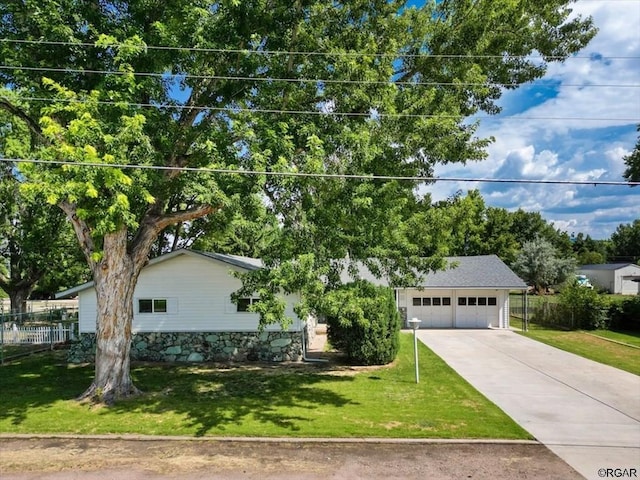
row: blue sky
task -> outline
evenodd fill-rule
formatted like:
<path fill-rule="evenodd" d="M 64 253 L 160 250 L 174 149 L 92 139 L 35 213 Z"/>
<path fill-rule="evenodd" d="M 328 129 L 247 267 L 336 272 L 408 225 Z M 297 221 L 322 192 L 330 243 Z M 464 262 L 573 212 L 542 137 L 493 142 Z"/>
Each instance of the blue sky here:
<path fill-rule="evenodd" d="M 551 66 L 543 79 L 512 92 L 506 92 L 500 103 L 504 110 L 498 117 L 481 120 L 479 137 L 495 136 L 495 141 L 488 149 L 489 159 L 464 166 L 454 164 L 436 167 L 436 175 L 446 177 L 481 178 L 489 177 L 558 180 L 580 180 L 621 181 L 625 166 L 622 158 L 631 152 L 637 141 L 636 127 L 640 122 L 640 0 L 578 0 L 572 7 L 575 13 L 592 16 L 599 31 L 590 44 L 575 58 Z M 429 188 L 435 201 L 445 198 L 460 190 L 479 189 L 487 205 L 514 210 L 536 211 L 562 231 L 588 234 L 597 239 L 608 239 L 620 224 L 627 224 L 640 217 L 640 187 L 504 184 L 439 182 Z M 559 118 L 586 118 L 603 120 L 555 120 Z M 554 120 L 531 120 L 523 117 L 546 117 Z M 636 85 L 625 88 L 609 85 Z"/>

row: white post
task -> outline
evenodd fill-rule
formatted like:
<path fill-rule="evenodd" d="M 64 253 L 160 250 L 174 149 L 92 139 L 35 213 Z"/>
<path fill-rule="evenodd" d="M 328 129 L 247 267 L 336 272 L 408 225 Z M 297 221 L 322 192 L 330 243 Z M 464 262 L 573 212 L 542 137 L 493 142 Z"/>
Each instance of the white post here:
<path fill-rule="evenodd" d="M 419 327 L 421 321 L 415 317 L 408 321 L 408 322 L 413 330 L 414 340 L 414 351 L 415 373 L 416 383 L 419 383 L 419 368 L 418 355 L 417 340 L 417 336 L 416 332 Z"/>

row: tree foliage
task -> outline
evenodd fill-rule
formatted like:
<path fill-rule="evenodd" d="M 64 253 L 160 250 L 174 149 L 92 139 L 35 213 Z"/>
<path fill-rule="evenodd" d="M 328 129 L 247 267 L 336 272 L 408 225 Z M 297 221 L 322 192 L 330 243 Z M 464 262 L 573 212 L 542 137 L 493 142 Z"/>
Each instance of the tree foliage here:
<path fill-rule="evenodd" d="M 458 0 L 427 2 L 420 8 L 389 0 L 338 2 L 304 1 L 267 3 L 205 0 L 86 2 L 72 0 L 0 1 L 0 49 L 5 64 L 15 68 L 0 71 L 3 89 L 0 105 L 11 117 L 11 125 L 29 132 L 30 139 L 15 156 L 65 164 L 21 164 L 26 195 L 42 195 L 66 213 L 94 277 L 98 304 L 96 377 L 85 395 L 110 399 L 135 393 L 128 366 L 133 289 L 159 234 L 172 225 L 196 226 L 196 219 L 229 209 L 239 211 L 249 196 L 263 200 L 280 227 L 277 241 L 264 258 L 275 273 L 262 278 L 270 291 L 297 288 L 299 280 L 336 271 L 335 258 L 417 258 L 419 250 L 402 221 L 417 203 L 411 182 L 282 176 L 270 174 L 297 174 L 430 176 L 435 164 L 483 159 L 489 139 L 476 138 L 477 125 L 465 119 L 480 111 L 496 114 L 501 91 L 543 76 L 548 62 L 561 60 L 581 49 L 596 34 L 590 18 L 572 17 L 568 1 Z M 202 167 L 244 174 L 205 173 Z M 380 272 L 391 269 L 384 261 L 373 266 Z M 280 320 L 264 311 L 262 322 Z M 298 268 L 297 275 L 277 274 Z M 543 59 L 527 58 L 533 51 Z"/>
<path fill-rule="evenodd" d="M 531 241 L 524 243 L 522 249 L 512 267 L 521 277 L 526 283 L 534 287 L 539 294 L 545 294 L 548 287 L 562 283 L 572 274 L 575 268 L 575 262 L 573 258 L 560 257 L 553 245 L 545 239 L 539 237 Z"/>
<path fill-rule="evenodd" d="M 616 262 L 629 262 L 636 263 L 640 262 L 640 219 L 635 219 L 632 224 L 620 224 L 611 236 L 610 253 L 610 258 Z"/>
<path fill-rule="evenodd" d="M 87 280 L 86 266 L 78 262 L 77 255 L 78 249 L 69 225 L 65 223 L 64 216 L 60 210 L 48 204 L 41 194 L 29 199 L 20 192 L 20 180 L 13 165 L 9 163 L 0 166 L 0 196 L 3 200 L 0 204 L 0 288 L 9 295 L 12 313 L 25 313 L 27 300 L 36 288 L 40 287 L 42 294 L 54 293 L 61 287 L 69 287 Z"/>

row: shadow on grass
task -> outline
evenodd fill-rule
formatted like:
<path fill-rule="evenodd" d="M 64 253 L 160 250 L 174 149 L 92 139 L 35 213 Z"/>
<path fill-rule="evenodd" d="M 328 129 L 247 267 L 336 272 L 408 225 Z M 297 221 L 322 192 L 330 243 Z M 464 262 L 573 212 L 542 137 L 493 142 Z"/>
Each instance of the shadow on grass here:
<path fill-rule="evenodd" d="M 145 393 L 140 396 L 119 402 L 112 406 L 91 411 L 83 410 L 79 415 L 88 415 L 87 421 L 116 426 L 125 415 L 132 432 L 140 433 L 146 431 L 142 422 L 153 423 L 162 420 L 163 413 L 167 415 L 167 424 L 179 422 L 180 434 L 203 436 L 209 434 L 224 434 L 230 425 L 241 426 L 244 422 L 258 424 L 271 434 L 280 430 L 296 432 L 313 417 L 311 411 L 319 405 L 342 406 L 355 403 L 343 395 L 322 386 L 327 382 L 352 382 L 350 376 L 330 376 L 322 374 L 322 368 L 261 365 L 245 365 L 231 368 L 218 365 L 206 365 L 133 364 L 132 369 L 133 382 Z M 90 384 L 93 376 L 93 365 L 69 366 L 59 351 L 26 358 L 0 369 L 0 421 L 10 420 L 15 426 L 26 422 L 30 412 L 48 408 L 60 401 L 71 401 Z M 311 412 L 308 416 L 300 413 L 307 410 Z M 121 426 L 114 431 L 123 432 Z M 84 422 L 82 418 L 77 418 L 78 423 Z"/>

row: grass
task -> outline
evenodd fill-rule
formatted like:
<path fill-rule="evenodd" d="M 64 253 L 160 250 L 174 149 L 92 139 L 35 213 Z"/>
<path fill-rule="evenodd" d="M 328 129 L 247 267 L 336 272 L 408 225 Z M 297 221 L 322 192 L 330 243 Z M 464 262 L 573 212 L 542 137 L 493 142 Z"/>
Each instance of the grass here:
<path fill-rule="evenodd" d="M 585 331 L 567 331 L 548 328 L 530 324 L 527 332 L 517 332 L 528 337 L 555 347 L 610 366 L 635 374 L 640 376 L 640 349 L 615 342 L 620 342 L 640 347 L 640 334 L 635 332 L 614 332 L 605 330 Z M 512 326 L 517 328 L 517 323 L 512 321 Z M 613 342 L 606 339 L 616 340 Z"/>
<path fill-rule="evenodd" d="M 24 358 L 0 368 L 0 391 L 3 397 L 0 412 L 0 432 L 24 433 L 139 434 L 198 436 L 339 437 L 477 438 L 530 439 L 530 435 L 473 388 L 424 345 L 420 345 L 420 384 L 414 380 L 413 345 L 411 335 L 402 334 L 400 355 L 391 367 L 329 370 L 321 364 L 223 367 L 219 365 L 133 365 L 132 375 L 137 386 L 146 392 L 143 396 L 120 402 L 110 408 L 73 400 L 91 383 L 93 367 L 68 365 L 59 351 Z"/>

